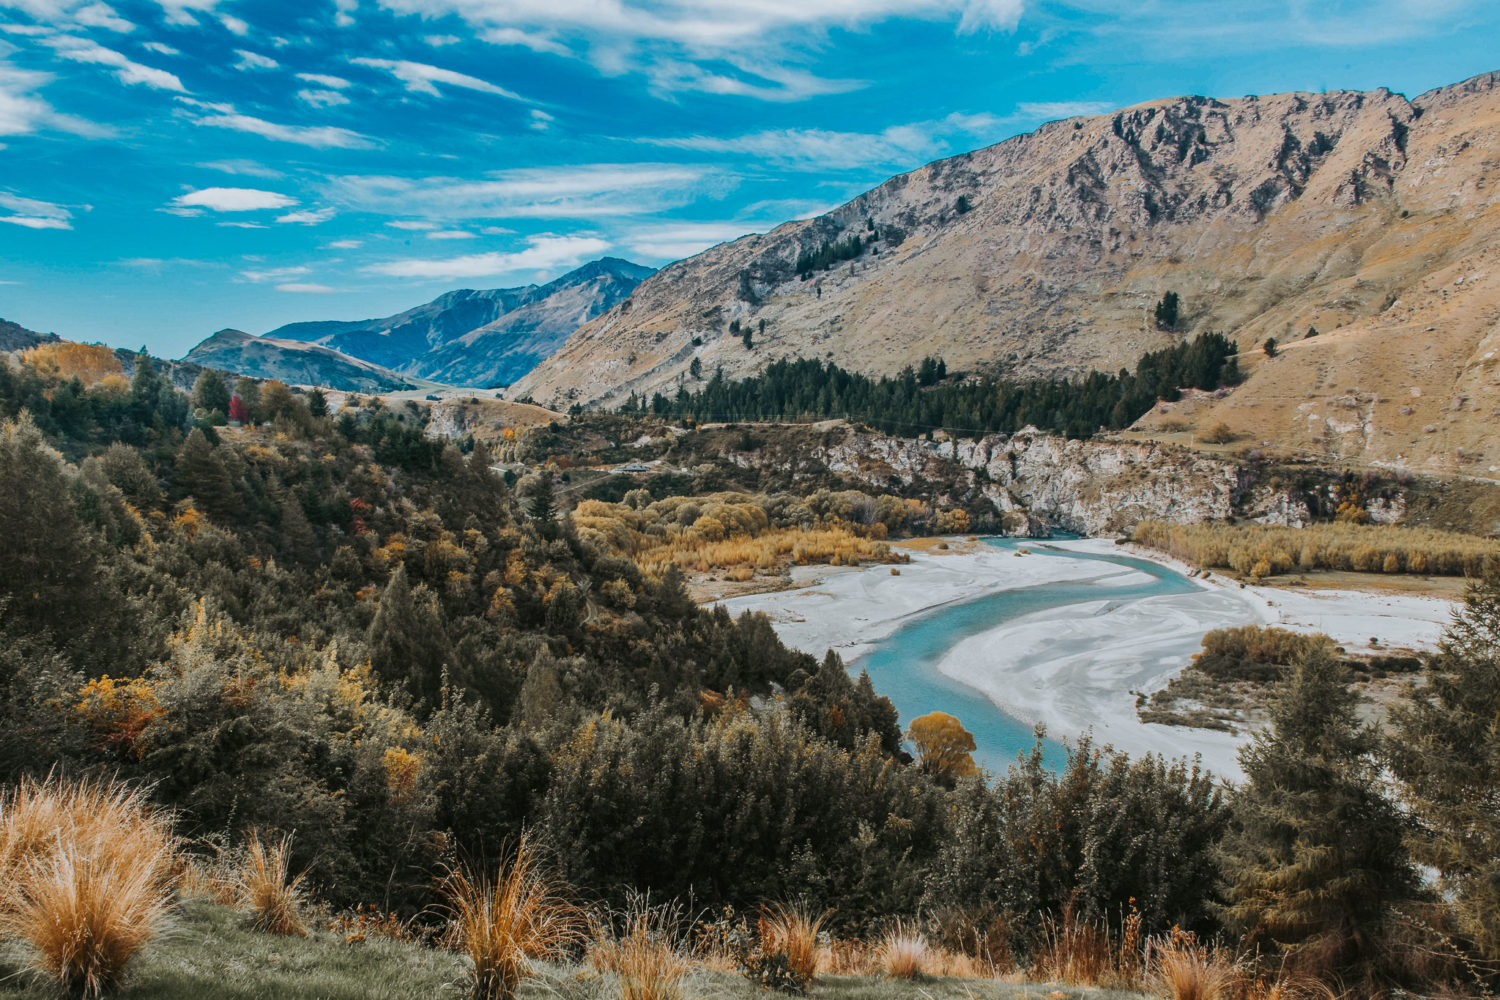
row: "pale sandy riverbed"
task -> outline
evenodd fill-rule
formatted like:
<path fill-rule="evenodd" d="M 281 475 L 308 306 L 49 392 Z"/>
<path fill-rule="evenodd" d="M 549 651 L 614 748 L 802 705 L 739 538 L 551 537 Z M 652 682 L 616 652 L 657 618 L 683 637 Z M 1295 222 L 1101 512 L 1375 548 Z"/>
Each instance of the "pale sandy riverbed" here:
<path fill-rule="evenodd" d="M 1196 581 L 1192 592 L 1120 601 L 1109 600 L 1108 587 L 1143 581 L 1146 575 L 1122 566 L 1066 556 L 1071 552 L 1130 556 L 1184 570 L 1171 560 L 1135 546 L 1121 547 L 1103 539 L 1023 543 L 1030 548 L 1047 547 L 1054 555 L 1023 555 L 993 547 L 962 553 L 916 552 L 896 577 L 884 566 L 835 574 L 798 589 L 725 600 L 734 614 L 748 608 L 767 612 L 785 642 L 815 655 L 833 647 L 851 662 L 906 623 L 946 605 L 1003 590 L 1053 583 L 1093 581 L 1102 599 L 1022 616 L 958 641 L 938 662 L 939 671 L 980 691 L 1004 711 L 1026 722 L 1044 722 L 1052 736 L 1073 739 L 1086 732 L 1133 754 L 1154 751 L 1173 756 L 1200 755 L 1213 772 L 1232 778 L 1240 775 L 1235 753 L 1240 739 L 1227 733 L 1140 723 L 1133 692 L 1158 689 L 1187 662 L 1205 631 L 1253 622 L 1327 633 L 1352 650 L 1367 650 L 1372 635 L 1385 647 L 1431 648 L 1449 617 L 1453 604 L 1434 598 L 1337 591 L 1303 592 L 1240 586 L 1229 580 Z"/>

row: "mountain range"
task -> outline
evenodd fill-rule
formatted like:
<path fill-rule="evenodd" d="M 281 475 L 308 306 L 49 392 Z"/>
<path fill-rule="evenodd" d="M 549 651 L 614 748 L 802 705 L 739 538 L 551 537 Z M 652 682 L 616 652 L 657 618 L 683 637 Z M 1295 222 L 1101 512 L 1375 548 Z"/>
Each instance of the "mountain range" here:
<path fill-rule="evenodd" d="M 1500 350 L 1500 203 L 1500 75 L 1491 73 L 1409 99 L 1385 90 L 1155 100 L 1110 114 L 1071 119 L 898 176 L 824 215 L 732 241 L 661 269 L 623 302 L 584 325 L 509 391 L 549 406 L 618 405 L 630 393 L 673 392 L 718 368 L 739 378 L 782 356 L 821 357 L 868 373 L 892 373 L 926 355 L 942 355 L 953 369 L 1001 368 L 1022 376 L 1111 371 L 1194 332 L 1213 329 L 1238 338 L 1251 378 L 1224 399 L 1203 401 L 1187 417 L 1204 426 L 1225 422 L 1241 442 L 1273 443 L 1330 461 L 1414 466 L 1486 476 L 1500 469 L 1498 354 Z M 1181 296 L 1176 327 L 1160 328 L 1153 308 L 1169 290 Z M 1262 360 L 1261 343 L 1272 337 L 1292 346 Z"/>
<path fill-rule="evenodd" d="M 619 303 L 654 270 L 616 258 L 601 258 L 546 284 L 503 289 L 450 291 L 427 303 L 391 316 L 369 320 L 300 322 L 282 326 L 258 338 L 235 330 L 220 331 L 193 348 L 185 359 L 255 376 L 362 391 L 384 391 L 418 386 L 418 380 L 482 387 L 509 384 L 556 350 L 583 323 Z"/>

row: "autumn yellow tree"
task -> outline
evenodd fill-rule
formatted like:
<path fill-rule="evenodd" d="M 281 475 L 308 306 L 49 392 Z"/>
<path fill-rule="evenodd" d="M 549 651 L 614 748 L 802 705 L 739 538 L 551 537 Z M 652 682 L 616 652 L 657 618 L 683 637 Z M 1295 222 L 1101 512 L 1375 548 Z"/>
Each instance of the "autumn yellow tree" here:
<path fill-rule="evenodd" d="M 59 341 L 41 344 L 24 351 L 20 359 L 41 375 L 68 379 L 76 377 L 86 386 L 94 384 L 111 375 L 120 375 L 124 370 L 113 349 L 101 344 L 85 344 L 67 341 Z"/>
<path fill-rule="evenodd" d="M 906 734 L 917 750 L 919 766 L 939 780 L 950 781 L 978 774 L 978 768 L 972 755 L 976 745 L 973 735 L 965 729 L 956 717 L 936 711 L 913 720 Z"/>

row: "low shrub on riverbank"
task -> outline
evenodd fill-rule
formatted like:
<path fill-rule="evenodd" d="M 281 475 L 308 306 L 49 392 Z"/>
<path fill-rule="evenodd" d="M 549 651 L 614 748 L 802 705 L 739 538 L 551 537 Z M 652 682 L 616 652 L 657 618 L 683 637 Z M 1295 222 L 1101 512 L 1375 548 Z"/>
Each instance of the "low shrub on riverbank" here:
<path fill-rule="evenodd" d="M 1203 568 L 1225 569 L 1257 579 L 1297 571 L 1329 570 L 1392 574 L 1404 573 L 1478 577 L 1488 563 L 1500 561 L 1500 541 L 1433 529 L 1334 523 L 1295 528 L 1281 526 L 1212 524 L 1183 525 L 1143 520 L 1132 529 L 1131 539 Z"/>

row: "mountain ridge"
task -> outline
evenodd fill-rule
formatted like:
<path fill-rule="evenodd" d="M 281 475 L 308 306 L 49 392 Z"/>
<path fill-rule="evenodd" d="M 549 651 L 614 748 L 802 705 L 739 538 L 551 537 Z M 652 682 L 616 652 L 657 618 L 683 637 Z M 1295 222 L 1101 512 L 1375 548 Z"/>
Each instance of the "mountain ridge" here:
<path fill-rule="evenodd" d="M 628 393 L 672 392 L 691 381 L 690 363 L 738 378 L 781 356 L 821 357 L 872 374 L 890 374 L 928 354 L 942 354 L 954 368 L 1003 367 L 1023 377 L 1109 370 L 1205 328 L 1229 332 L 1245 350 L 1269 337 L 1295 339 L 1314 326 L 1324 334 L 1281 364 L 1324 413 L 1343 393 L 1336 370 L 1399 301 L 1407 337 L 1441 321 L 1461 326 L 1444 359 L 1465 372 L 1481 361 L 1486 309 L 1500 299 L 1500 284 L 1486 264 L 1497 222 L 1497 73 L 1488 73 L 1408 99 L 1385 90 L 1236 98 L 1168 97 L 1106 114 L 1063 121 L 899 175 L 824 215 L 735 240 L 663 268 L 620 304 L 584 326 L 511 390 L 548 405 L 618 405 Z M 1312 434 L 1297 401 L 1253 379 L 1223 403 L 1209 409 L 1249 437 L 1287 436 L 1291 446 L 1337 459 L 1449 467 L 1500 464 L 1500 451 L 1466 426 L 1463 461 L 1421 431 L 1437 417 L 1431 397 L 1453 394 L 1453 382 L 1423 377 L 1420 400 L 1377 427 L 1349 430 L 1340 419 L 1322 420 Z M 1477 267 L 1484 308 L 1460 318 L 1447 317 L 1441 274 Z M 873 248 L 799 280 L 798 257 L 854 235 L 876 237 Z M 1181 293 L 1184 314 L 1176 330 L 1156 330 L 1151 308 L 1169 289 Z M 1412 360 L 1378 337 L 1386 377 L 1412 378 Z M 752 329 L 752 351 L 730 334 L 732 324 Z M 1302 369 L 1303 354 L 1333 356 Z"/>

